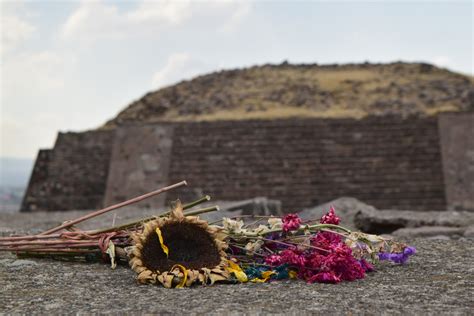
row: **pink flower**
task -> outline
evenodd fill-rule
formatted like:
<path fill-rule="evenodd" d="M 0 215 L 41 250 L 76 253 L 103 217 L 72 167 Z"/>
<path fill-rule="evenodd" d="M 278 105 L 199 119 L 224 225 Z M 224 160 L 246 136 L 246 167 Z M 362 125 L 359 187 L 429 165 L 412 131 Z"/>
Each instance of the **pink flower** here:
<path fill-rule="evenodd" d="M 341 243 L 341 237 L 337 234 L 330 232 L 320 232 L 316 234 L 316 236 L 311 239 L 311 244 L 319 248 L 328 249 Z"/>
<path fill-rule="evenodd" d="M 278 266 L 282 264 L 282 257 L 279 255 L 271 255 L 265 258 L 266 265 L 267 264 L 271 266 Z"/>
<path fill-rule="evenodd" d="M 312 283 L 316 282 L 325 283 L 337 283 L 341 282 L 341 278 L 335 275 L 334 272 L 319 272 L 307 280 L 308 282 Z"/>
<path fill-rule="evenodd" d="M 299 267 L 304 267 L 306 262 L 305 256 L 295 249 L 288 249 L 281 251 L 280 255 L 282 259 L 282 263 L 286 263 L 292 266 Z"/>
<path fill-rule="evenodd" d="M 365 270 L 361 265 L 359 261 L 352 256 L 352 250 L 348 246 L 343 243 L 341 243 L 335 246 L 332 246 L 332 253 L 328 255 L 325 263 L 328 268 L 332 271 L 336 273 L 342 280 L 351 281 L 365 277 Z"/>
<path fill-rule="evenodd" d="M 340 221 L 340 218 L 336 216 L 334 207 L 332 206 L 331 205 L 329 212 L 320 219 L 320 223 L 323 224 L 331 224 L 338 225 Z"/>
<path fill-rule="evenodd" d="M 301 220 L 297 214 L 287 214 L 287 215 L 283 217 L 282 222 L 283 220 L 283 231 L 286 232 L 294 230 L 296 230 L 300 227 L 301 221 Z"/>

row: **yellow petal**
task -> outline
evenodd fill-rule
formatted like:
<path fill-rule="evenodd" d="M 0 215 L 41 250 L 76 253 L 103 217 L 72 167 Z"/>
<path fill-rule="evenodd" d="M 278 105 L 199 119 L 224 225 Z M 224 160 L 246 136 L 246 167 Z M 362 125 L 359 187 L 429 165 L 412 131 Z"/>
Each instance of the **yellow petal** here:
<path fill-rule="evenodd" d="M 263 272 L 262 273 L 262 277 L 263 279 L 267 279 L 271 277 L 271 275 L 276 274 L 274 271 L 265 271 Z"/>
<path fill-rule="evenodd" d="M 158 236 L 161 247 L 163 251 L 166 255 L 168 258 L 169 251 L 168 247 L 165 245 L 163 239 L 161 231 L 159 227 L 157 227 L 156 230 L 155 230 Z"/>
<path fill-rule="evenodd" d="M 250 280 L 251 282 L 258 283 L 263 283 L 269 280 L 271 276 L 271 275 L 276 274 L 274 271 L 265 271 L 261 273 L 262 277 L 263 278 L 255 278 Z"/>
<path fill-rule="evenodd" d="M 251 279 L 250 282 L 257 283 L 263 283 L 267 281 L 265 279 L 255 278 L 253 279 Z"/>
<path fill-rule="evenodd" d="M 289 274 L 290 279 L 296 279 L 297 277 L 297 272 L 292 270 L 291 271 L 290 269 Z"/>
<path fill-rule="evenodd" d="M 180 283 L 175 287 L 177 288 L 183 288 L 185 286 L 187 278 L 188 272 L 188 270 L 183 266 L 179 264 L 175 264 L 171 269 L 171 271 L 175 269 L 176 268 L 180 269 L 183 273 L 183 278 Z"/>
<path fill-rule="evenodd" d="M 231 273 L 233 273 L 238 280 L 243 283 L 248 281 L 248 277 L 247 276 L 242 270 L 239 265 L 230 260 L 228 260 L 228 262 L 229 266 L 225 269 Z"/>

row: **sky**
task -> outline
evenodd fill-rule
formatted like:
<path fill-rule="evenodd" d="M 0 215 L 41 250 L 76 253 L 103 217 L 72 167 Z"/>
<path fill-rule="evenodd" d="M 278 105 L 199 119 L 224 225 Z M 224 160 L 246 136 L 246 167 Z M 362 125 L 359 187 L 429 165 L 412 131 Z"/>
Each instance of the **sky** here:
<path fill-rule="evenodd" d="M 286 60 L 293 63 L 324 63 L 415 61 L 429 62 L 465 74 L 473 74 L 473 1 L 437 1 L 374 1 L 370 2 L 264 1 L 102 1 L 1 1 L 0 91 L 0 157 L 34 158 L 40 148 L 52 148 L 58 131 L 81 131 L 98 127 L 132 102 L 150 91 L 208 72 L 269 63 L 280 63 Z"/>

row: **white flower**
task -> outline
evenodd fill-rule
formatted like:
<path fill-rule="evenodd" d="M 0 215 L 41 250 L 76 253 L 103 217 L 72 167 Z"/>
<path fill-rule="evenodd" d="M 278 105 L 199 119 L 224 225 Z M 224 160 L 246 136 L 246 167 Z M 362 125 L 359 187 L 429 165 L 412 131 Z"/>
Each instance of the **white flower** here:
<path fill-rule="evenodd" d="M 244 231 L 242 228 L 244 224 L 245 223 L 241 220 L 235 220 L 228 218 L 224 217 L 223 220 L 223 226 L 225 230 L 229 233 L 233 233 L 238 234 L 242 233 Z"/>
<path fill-rule="evenodd" d="M 268 224 L 270 225 L 270 229 L 272 230 L 277 229 L 282 229 L 283 225 L 282 219 L 281 218 L 273 217 L 268 219 Z"/>
<path fill-rule="evenodd" d="M 245 248 L 247 251 L 247 255 L 253 255 L 253 254 L 261 249 L 261 246 L 265 243 L 261 240 L 257 240 L 254 242 L 249 242 L 245 247 Z"/>
<path fill-rule="evenodd" d="M 261 235 L 265 234 L 266 232 L 270 231 L 270 228 L 268 226 L 264 225 L 259 225 L 258 227 L 253 230 L 256 234 Z"/>

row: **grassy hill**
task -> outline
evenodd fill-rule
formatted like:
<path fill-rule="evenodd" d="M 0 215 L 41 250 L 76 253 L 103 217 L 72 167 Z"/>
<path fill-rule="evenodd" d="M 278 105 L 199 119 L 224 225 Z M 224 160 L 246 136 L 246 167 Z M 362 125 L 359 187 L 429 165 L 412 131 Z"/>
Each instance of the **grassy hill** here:
<path fill-rule="evenodd" d="M 429 64 L 396 62 L 388 64 L 368 64 L 323 65 L 311 64 L 295 65 L 284 63 L 277 65 L 265 65 L 241 69 L 221 71 L 197 77 L 147 94 L 127 107 L 114 118 L 105 124 L 105 128 L 112 127 L 128 122 L 259 119 L 271 119 L 293 117 L 309 117 L 338 118 L 346 117 L 359 118 L 369 115 L 433 115 L 445 111 L 474 111 L 474 83 L 473 78 L 439 68 Z"/>

